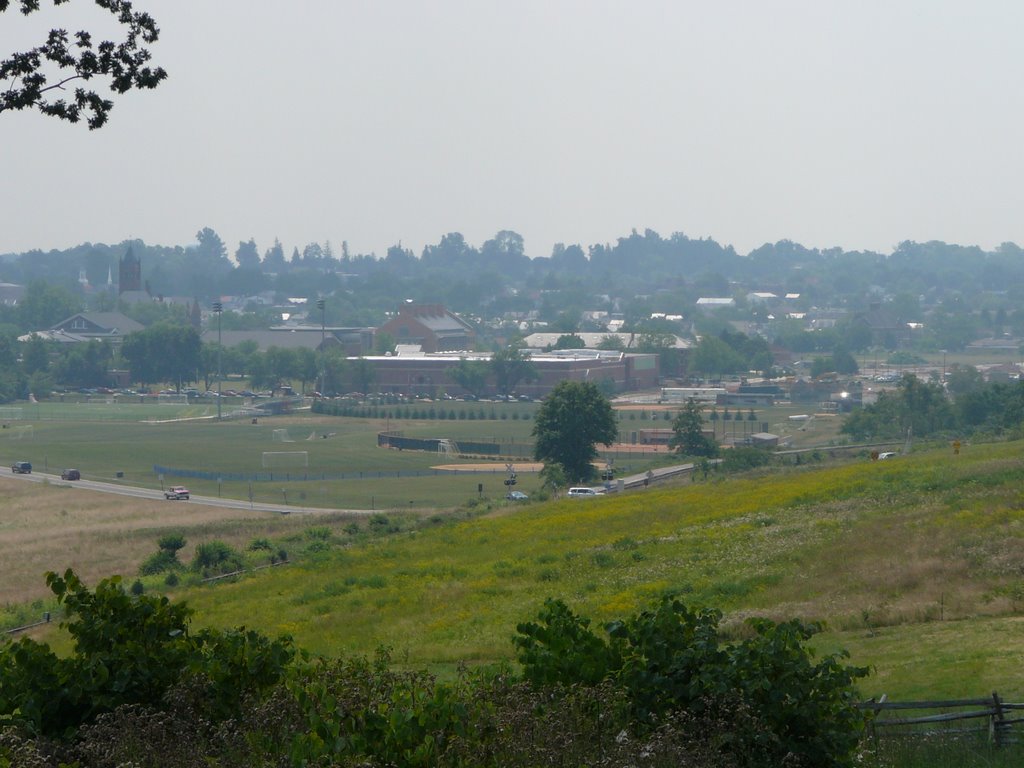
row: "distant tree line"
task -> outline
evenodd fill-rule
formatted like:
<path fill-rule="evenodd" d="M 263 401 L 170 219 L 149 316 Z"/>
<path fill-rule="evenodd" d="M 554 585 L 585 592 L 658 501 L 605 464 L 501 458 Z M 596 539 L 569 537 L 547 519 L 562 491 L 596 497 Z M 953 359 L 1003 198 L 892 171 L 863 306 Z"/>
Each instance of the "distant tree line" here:
<path fill-rule="evenodd" d="M 288 297 L 330 297 L 324 319 L 332 325 L 377 326 L 400 301 L 440 302 L 466 317 L 482 322 L 513 313 L 532 313 L 550 329 L 567 335 L 604 328 L 583 315 L 586 310 L 620 313 L 624 331 L 646 337 L 651 346 L 662 346 L 658 336 L 694 330 L 700 337 L 719 336 L 736 319 L 758 324 L 773 343 L 798 353 L 858 352 L 870 345 L 889 349 L 910 344 L 922 349 L 959 349 L 979 335 L 1024 334 L 1024 250 L 1008 242 L 991 251 L 936 242 L 903 242 L 891 254 L 812 249 L 784 240 L 742 255 L 710 239 L 693 239 L 677 232 L 666 238 L 651 230 L 588 246 L 557 244 L 548 257 L 528 258 L 522 236 L 505 230 L 476 247 L 457 232 L 447 234 L 417 255 L 396 244 L 383 255 L 350 253 L 347 244 L 313 243 L 287 251 L 278 240 L 263 251 L 253 239 L 240 242 L 233 252 L 212 228 L 198 230 L 194 245 L 167 247 L 134 241 L 111 245 L 86 243 L 67 250 L 0 255 L 0 280 L 27 285 L 38 279 L 67 291 L 79 305 L 95 309 L 118 309 L 117 296 L 104 288 L 128 247 L 142 260 L 144 281 L 152 296 L 182 296 L 206 304 L 223 295 L 252 296 L 268 291 L 279 302 Z M 863 325 L 845 323 L 807 333 L 803 321 L 788 316 L 818 307 L 862 313 L 877 306 L 893 324 L 879 339 Z M 793 295 L 783 310 L 749 300 L 751 289 Z M 736 305 L 707 315 L 695 309 L 701 296 L 731 297 Z M 44 312 L 17 317 L 22 332 L 46 327 L 39 321 L 55 319 Z M 224 316 L 224 322 L 266 324 L 265 310 L 255 304 L 249 317 Z M 903 339 L 895 329 L 906 328 L 913 322 L 918 330 Z M 92 291 L 85 294 L 78 278 L 83 269 Z"/>
<path fill-rule="evenodd" d="M 977 371 L 968 366 L 956 366 L 952 369 L 948 384 L 950 397 L 941 382 L 923 380 L 911 374 L 904 375 L 895 389 L 880 392 L 877 402 L 856 410 L 844 419 L 841 431 L 858 441 L 903 439 L 909 436 L 919 437 L 968 435 L 978 433 L 1019 436 L 1024 433 L 1024 382 L 985 382 Z"/>

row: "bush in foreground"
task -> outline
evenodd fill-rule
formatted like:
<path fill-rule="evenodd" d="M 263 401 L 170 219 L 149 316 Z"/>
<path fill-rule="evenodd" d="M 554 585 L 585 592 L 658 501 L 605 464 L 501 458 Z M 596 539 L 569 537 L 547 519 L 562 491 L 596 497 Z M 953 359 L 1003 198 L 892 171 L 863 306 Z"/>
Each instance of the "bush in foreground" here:
<path fill-rule="evenodd" d="M 805 644 L 821 627 L 794 620 L 778 624 L 761 618 L 747 621 L 752 637 L 728 644 L 719 635 L 720 612 L 712 609 L 692 610 L 676 599 L 665 598 L 657 608 L 605 626 L 607 639 L 592 632 L 588 620 L 575 615 L 562 601 L 548 600 L 538 622 L 519 624 L 516 643 L 526 679 L 540 685 L 610 682 L 622 690 L 633 722 L 641 732 L 678 713 L 715 717 L 728 712 L 748 711 L 763 728 L 722 733 L 722 748 L 741 764 L 837 766 L 851 765 L 864 726 L 864 715 L 856 708 L 855 680 L 867 675 L 867 670 L 841 664 L 842 655 L 829 655 L 816 662 Z M 769 762 L 743 762 L 744 755 L 766 756 Z"/>
<path fill-rule="evenodd" d="M 128 594 L 116 578 L 101 581 L 91 592 L 68 570 L 63 577 L 48 573 L 48 583 L 67 613 L 66 628 L 76 642 L 71 656 L 59 659 L 46 645 L 26 639 L 0 646 L 0 768 L 16 765 L 160 768 L 234 767 L 264 765 L 500 767 L 642 765 L 656 768 L 683 765 L 699 768 L 851 765 L 863 722 L 854 705 L 852 683 L 863 671 L 841 665 L 834 655 L 814 663 L 804 645 L 814 625 L 752 621 L 750 638 L 727 644 L 718 635 L 718 611 L 689 609 L 674 599 L 607 627 L 603 637 L 560 601 L 547 601 L 538 621 L 520 625 L 517 641 L 524 674 L 502 670 L 469 674 L 464 668 L 454 681 L 440 681 L 425 671 L 396 669 L 385 649 L 374 658 L 296 659 L 287 637 L 274 640 L 247 629 L 189 632 L 189 608 L 158 597 Z"/>

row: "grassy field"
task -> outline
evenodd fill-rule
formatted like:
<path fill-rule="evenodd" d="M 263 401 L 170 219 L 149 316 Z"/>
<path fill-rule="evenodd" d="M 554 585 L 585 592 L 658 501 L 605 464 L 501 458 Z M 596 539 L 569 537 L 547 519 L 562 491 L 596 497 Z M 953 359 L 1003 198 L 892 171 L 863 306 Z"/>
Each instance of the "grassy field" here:
<path fill-rule="evenodd" d="M 876 668 L 864 692 L 899 697 L 980 695 L 994 689 L 1011 698 L 1024 695 L 1019 636 L 1024 608 L 1020 443 L 969 446 L 956 458 L 946 447 L 876 464 L 858 456 L 827 467 L 791 467 L 765 475 L 658 487 L 616 498 L 513 505 L 502 501 L 504 474 L 391 478 L 387 473 L 429 467 L 442 460 L 435 454 L 379 449 L 375 440 L 387 419 L 321 417 L 297 414 L 244 423 L 34 420 L 31 439 L 0 436 L 5 463 L 26 457 L 40 469 L 78 466 L 87 477 L 153 485 L 152 463 L 235 472 L 254 468 L 264 451 L 303 445 L 312 466 L 367 474 L 364 480 L 255 484 L 254 499 L 302 504 L 377 509 L 374 526 L 367 519 L 328 513 L 310 518 L 210 509 L 191 504 L 120 499 L 53 484 L 41 486 L 0 478 L 5 503 L 0 509 L 0 601 L 12 615 L 45 607 L 42 571 L 75 567 L 89 582 L 118 571 L 131 580 L 163 532 L 183 532 L 189 542 L 182 559 L 200 542 L 218 538 L 240 549 L 261 536 L 293 553 L 293 565 L 231 584 L 176 590 L 198 609 L 197 622 L 293 633 L 301 646 L 323 653 L 371 653 L 379 644 L 391 645 L 412 664 L 447 670 L 460 661 L 484 663 L 511 658 L 514 624 L 535 615 L 545 596 L 561 597 L 598 622 L 626 615 L 671 592 L 694 603 L 721 607 L 731 628 L 747 615 L 824 619 L 831 629 L 816 639 L 822 650 L 848 648 L 855 662 Z M 406 435 L 458 439 L 525 440 L 532 421 L 500 420 L 400 420 Z M 839 419 L 819 416 L 807 423 L 788 420 L 793 408 L 772 413 L 772 423 L 827 445 Z M 626 428 L 663 425 L 652 409 L 639 409 L 635 419 L 622 412 Z M 214 481 L 188 481 L 196 493 L 217 493 Z M 296 443 L 274 442 L 273 430 L 286 428 Z M 521 473 L 519 487 L 531 492 L 537 478 Z M 224 484 L 223 494 L 245 497 L 248 489 Z M 665 459 L 665 454 L 636 458 L 636 466 Z M 464 513 L 438 516 L 438 508 L 458 506 Z M 369 533 L 391 528 L 403 532 L 381 537 Z M 160 578 L 148 578 L 148 588 L 163 588 Z"/>
<path fill-rule="evenodd" d="M 135 576 L 142 561 L 156 550 L 156 539 L 169 532 L 183 533 L 190 543 L 180 554 L 188 562 L 197 543 L 217 538 L 240 549 L 257 536 L 285 539 L 315 523 L 309 519 L 258 512 L 222 509 L 190 503 L 143 500 L 88 491 L 61 484 L 34 484 L 0 476 L 0 553 L 0 605 L 12 611 L 34 602 L 37 608 L 29 608 L 25 618 L 36 618 L 48 593 L 42 574 L 72 567 L 90 583 L 115 573 Z M 315 525 L 340 528 L 354 519 L 349 515 L 316 515 Z"/>
<path fill-rule="evenodd" d="M 837 467 L 791 470 L 770 475 L 650 490 L 615 498 L 503 507 L 474 520 L 435 523 L 417 531 L 363 542 L 337 539 L 338 546 L 296 566 L 230 584 L 184 592 L 202 624 L 242 624 L 295 635 L 299 645 L 320 653 L 371 653 L 378 645 L 391 645 L 412 664 L 444 669 L 462 661 L 486 663 L 510 658 L 515 623 L 533 617 L 546 596 L 562 597 L 597 622 L 622 617 L 669 593 L 726 611 L 726 624 L 741 632 L 741 618 L 752 615 L 826 620 L 831 630 L 816 639 L 821 650 L 849 649 L 853 662 L 874 668 L 862 692 L 893 698 L 975 696 L 996 690 L 1013 700 L 1024 696 L 1020 636 L 1024 595 L 1022 443 L 970 447 L 957 458 L 946 450 L 923 452 L 886 463 L 853 462 Z"/>
<path fill-rule="evenodd" d="M 307 413 L 239 420 L 212 421 L 215 405 L 68 403 L 25 404 L 0 432 L 0 461 L 5 467 L 18 460 L 31 461 L 39 472 L 58 472 L 65 467 L 78 467 L 86 478 L 157 488 L 161 481 L 153 466 L 213 473 L 210 479 L 165 475 L 164 484 L 186 483 L 196 494 L 339 509 L 417 509 L 456 506 L 472 498 L 504 496 L 504 465 L 508 458 L 493 458 L 494 474 L 456 476 L 441 472 L 425 477 L 399 475 L 428 472 L 438 464 L 477 463 L 479 458 L 453 458 L 425 452 L 379 449 L 376 434 L 389 428 L 411 437 L 530 444 L 535 403 L 456 403 L 441 407 L 475 413 L 478 419 L 412 419 L 317 416 Z M 790 422 L 789 415 L 808 412 L 792 405 L 756 411 L 772 430 L 790 438 L 795 446 L 837 444 L 838 417 L 820 415 L 806 422 Z M 675 409 L 636 407 L 619 410 L 621 439 L 628 444 L 642 428 L 666 428 Z M 304 450 L 309 467 L 278 467 L 272 481 L 231 480 L 230 475 L 265 473 L 263 453 Z M 620 455 L 614 463 L 620 474 L 635 473 L 671 461 L 664 447 L 646 454 Z M 719 434 L 752 430 L 750 422 L 718 422 Z M 518 487 L 528 493 L 537 491 L 537 477 L 520 472 Z M 405 409 L 418 413 L 436 406 L 423 405 Z M 315 478 L 346 473 L 345 480 Z M 377 411 L 394 414 L 394 407 Z"/>

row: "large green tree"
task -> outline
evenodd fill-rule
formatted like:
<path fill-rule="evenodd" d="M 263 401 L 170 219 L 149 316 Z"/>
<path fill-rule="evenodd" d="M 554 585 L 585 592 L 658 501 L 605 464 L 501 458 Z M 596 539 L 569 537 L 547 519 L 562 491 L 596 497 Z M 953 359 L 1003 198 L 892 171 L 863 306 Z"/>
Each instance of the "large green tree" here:
<path fill-rule="evenodd" d="M 108 385 L 110 378 L 109 371 L 113 358 L 113 349 L 108 341 L 93 340 L 88 343 L 69 345 L 66 350 L 61 350 L 61 355 L 54 368 L 54 375 L 58 382 L 74 387 L 95 387 Z"/>
<path fill-rule="evenodd" d="M 669 443 L 669 448 L 685 455 L 708 457 L 716 455 L 717 447 L 715 441 L 703 433 L 703 418 L 700 406 L 691 397 L 673 420 L 673 435 Z"/>
<path fill-rule="evenodd" d="M 447 371 L 447 375 L 453 382 L 471 394 L 478 397 L 483 396 L 491 370 L 490 366 L 487 362 L 480 360 L 473 361 L 461 357 L 458 363 Z"/>
<path fill-rule="evenodd" d="M 20 329 L 26 332 L 48 329 L 82 310 L 81 300 L 64 287 L 48 283 L 43 280 L 34 280 L 28 285 L 24 296 L 15 309 L 16 319 Z"/>
<path fill-rule="evenodd" d="M 28 340 L 22 343 L 22 367 L 25 374 L 30 375 L 37 372 L 46 372 L 50 365 L 50 350 L 55 350 L 56 344 L 38 335 L 33 333 Z"/>
<path fill-rule="evenodd" d="M 130 364 L 133 380 L 145 384 L 160 382 L 173 382 L 178 388 L 184 382 L 194 381 L 201 364 L 201 343 L 198 332 L 193 327 L 159 323 L 152 327 L 126 335 L 122 348 L 122 355 Z"/>
<path fill-rule="evenodd" d="M 375 387 L 377 379 L 375 367 L 373 362 L 363 357 L 358 357 L 347 364 L 348 371 L 351 379 L 352 384 L 356 389 L 355 391 L 366 394 L 372 391 Z"/>
<path fill-rule="evenodd" d="M 492 356 L 490 363 L 492 372 L 499 392 L 506 396 L 513 392 L 520 382 L 536 381 L 539 375 L 528 354 L 517 348 L 508 348 L 495 352 Z"/>
<path fill-rule="evenodd" d="M 957 426 L 956 413 L 941 385 L 936 382 L 925 382 L 910 374 L 905 374 L 895 390 L 881 392 L 876 403 L 854 411 L 844 420 L 841 431 L 856 440 L 896 439 L 910 435 L 922 437 L 953 429 Z"/>
<path fill-rule="evenodd" d="M 536 440 L 534 454 L 536 460 L 561 465 L 571 481 L 587 481 L 594 475 L 593 460 L 599 456 L 595 446 L 599 443 L 608 446 L 617 440 L 618 430 L 614 412 L 609 401 L 593 383 L 564 381 L 559 383 L 544 401 L 537 414 L 532 433 Z"/>
<path fill-rule="evenodd" d="M 705 336 L 700 342 L 693 352 L 689 366 L 690 373 L 703 374 L 712 377 L 748 370 L 743 356 L 724 340 L 714 336 Z"/>

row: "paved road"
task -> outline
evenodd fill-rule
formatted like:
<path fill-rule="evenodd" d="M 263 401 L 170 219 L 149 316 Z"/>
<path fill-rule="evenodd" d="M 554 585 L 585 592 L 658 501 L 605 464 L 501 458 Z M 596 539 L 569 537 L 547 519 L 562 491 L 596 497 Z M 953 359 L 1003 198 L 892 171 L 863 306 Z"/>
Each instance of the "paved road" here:
<path fill-rule="evenodd" d="M 162 490 L 131 486 L 115 483 L 84 479 L 77 481 L 63 481 L 58 474 L 41 473 L 34 471 L 30 474 L 19 474 L 11 473 L 9 477 L 27 482 L 45 483 L 84 490 L 150 500 L 159 500 L 171 504 L 199 504 L 223 508 L 262 511 L 280 514 L 318 514 L 343 512 L 347 514 L 366 515 L 374 514 L 375 510 L 317 508 L 256 502 L 252 503 L 243 500 L 205 496 L 191 495 L 190 500 L 173 501 L 165 500 Z"/>
<path fill-rule="evenodd" d="M 175 501 L 165 500 L 169 504 L 201 504 L 214 507 L 284 514 L 311 514 L 342 513 L 356 515 L 373 515 L 375 510 L 318 508 L 265 503 L 218 497 L 191 495 L 189 501 Z M 46 483 L 91 491 L 143 499 L 165 501 L 163 490 L 138 487 L 115 483 L 83 479 L 76 481 L 63 481 L 58 474 L 41 473 L 34 471 L 30 474 L 10 474 L 11 478 L 29 482 Z M 622 478 L 626 490 L 645 486 L 645 479 L 650 483 L 694 471 L 692 463 L 654 469 L 647 473 L 633 475 Z M 600 493 L 618 490 L 618 478 L 607 486 L 601 485 L 592 486 Z"/>

